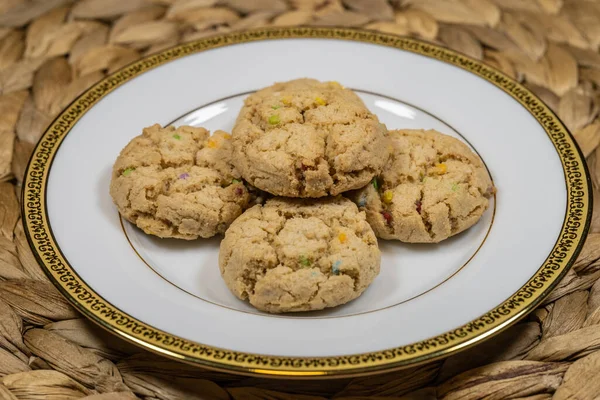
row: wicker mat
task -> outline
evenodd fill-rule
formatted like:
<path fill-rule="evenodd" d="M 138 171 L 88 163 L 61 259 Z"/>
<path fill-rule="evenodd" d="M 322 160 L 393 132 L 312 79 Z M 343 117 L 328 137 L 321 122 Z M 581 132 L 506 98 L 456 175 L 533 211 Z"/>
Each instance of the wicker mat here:
<path fill-rule="evenodd" d="M 597 117 L 600 103 L 600 0 L 267 0 L 0 0 L 0 399 L 323 399 L 327 398 L 348 399 L 587 399 L 600 398 L 600 245 L 600 216 L 595 213 L 591 233 L 578 262 L 541 308 L 516 325 L 491 340 L 447 360 L 384 375 L 327 381 L 289 381 L 258 379 L 205 371 L 150 354 L 100 330 L 80 316 L 58 293 L 35 262 L 24 237 L 19 211 L 21 177 L 33 146 L 53 117 L 83 90 L 103 76 L 148 53 L 211 34 L 268 25 L 316 25 L 361 26 L 392 33 L 420 37 L 456 49 L 488 63 L 523 82 L 554 109 L 574 134 L 587 158 L 596 190 L 600 181 L 600 121 Z"/>

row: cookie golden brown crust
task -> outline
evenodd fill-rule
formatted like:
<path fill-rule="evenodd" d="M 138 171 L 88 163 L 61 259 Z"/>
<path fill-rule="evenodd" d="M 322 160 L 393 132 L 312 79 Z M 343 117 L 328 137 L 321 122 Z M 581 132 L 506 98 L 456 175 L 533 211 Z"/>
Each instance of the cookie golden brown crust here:
<path fill-rule="evenodd" d="M 311 79 L 299 79 L 274 85 L 256 92 L 247 98 L 233 129 L 234 162 L 245 180 L 258 188 L 275 195 L 293 197 L 323 197 L 362 187 L 381 171 L 387 160 L 390 151 L 387 130 L 369 110 L 355 93 L 334 82 L 321 82 Z"/>
<path fill-rule="evenodd" d="M 389 163 L 379 177 L 364 188 L 349 195 L 367 215 L 367 219 L 378 237 L 385 239 L 396 239 L 404 242 L 417 243 L 435 243 L 461 232 L 475 224 L 489 205 L 489 199 L 495 191 L 488 172 L 479 157 L 471 151 L 469 147 L 459 140 L 432 130 L 397 130 L 390 132 L 393 150 Z"/>
<path fill-rule="evenodd" d="M 244 212 L 228 229 L 220 246 L 219 261 L 221 273 L 229 289 L 240 299 L 247 300 L 257 309 L 273 313 L 316 310 L 343 304 L 359 296 L 380 272 L 380 252 L 377 246 L 377 240 L 363 213 L 359 212 L 355 204 L 341 197 L 313 200 L 275 198 L 267 201 L 265 205 L 257 205 Z"/>
<path fill-rule="evenodd" d="M 231 136 L 219 130 L 211 137 L 206 129 L 183 126 L 176 129 L 172 126 L 163 128 L 156 124 L 143 130 L 143 134 L 135 138 L 122 150 L 113 167 L 110 193 L 121 215 L 148 234 L 164 238 L 195 239 L 199 237 L 207 238 L 224 232 L 232 221 L 248 206 L 250 195 L 239 174 L 231 164 Z"/>

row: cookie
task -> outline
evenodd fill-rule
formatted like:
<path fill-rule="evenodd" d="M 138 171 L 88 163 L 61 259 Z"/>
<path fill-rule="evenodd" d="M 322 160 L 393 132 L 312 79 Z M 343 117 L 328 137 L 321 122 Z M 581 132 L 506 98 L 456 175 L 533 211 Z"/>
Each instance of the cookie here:
<path fill-rule="evenodd" d="M 178 128 L 156 125 L 143 129 L 142 135 L 136 137 L 122 150 L 113 167 L 110 194 L 121 215 L 146 233 L 163 238 L 195 239 L 199 237 L 207 238 L 224 232 L 234 219 L 238 217 L 248 205 L 251 197 L 239 174 L 231 163 L 232 148 L 230 135 L 219 130 L 211 137 L 206 129 L 184 126 Z"/>
<path fill-rule="evenodd" d="M 378 118 L 368 110 L 362 101 L 353 91 L 344 88 L 336 82 L 321 82 L 311 79 L 299 79 L 273 85 L 248 96 L 233 129 L 234 162 L 244 179 L 258 188 L 275 195 L 293 197 L 323 197 L 362 187 L 381 171 L 387 160 L 390 151 L 386 126 L 379 123 Z"/>
<path fill-rule="evenodd" d="M 272 198 L 263 205 L 257 205 L 244 212 L 227 230 L 220 247 L 219 262 L 221 274 L 225 282 L 234 295 L 243 300 L 247 300 L 257 309 L 273 313 L 318 310 L 343 304 L 355 299 L 368 287 L 380 271 L 380 252 L 377 246 L 377 240 L 363 213 L 359 212 L 355 204 L 339 195 L 338 197 L 317 200 Z"/>
<path fill-rule="evenodd" d="M 468 146 L 459 140 L 432 130 L 397 130 L 390 133 L 393 149 L 390 161 L 381 175 L 364 188 L 349 195 L 356 202 L 360 209 L 366 211 L 367 219 L 378 237 L 385 239 L 394 239 L 411 243 L 435 243 L 457 234 L 474 225 L 480 218 L 489 205 L 489 198 L 496 192 L 487 170 L 478 156 L 472 152 Z"/>

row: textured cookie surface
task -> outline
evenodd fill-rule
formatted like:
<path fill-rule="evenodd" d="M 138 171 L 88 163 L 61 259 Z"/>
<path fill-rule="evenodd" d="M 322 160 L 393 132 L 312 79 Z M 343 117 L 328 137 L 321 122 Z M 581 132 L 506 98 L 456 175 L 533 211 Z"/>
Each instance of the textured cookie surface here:
<path fill-rule="evenodd" d="M 232 131 L 234 146 L 234 162 L 245 180 L 260 189 L 276 195 L 292 197 L 320 197 L 362 187 L 381 171 L 389 155 L 390 150 L 387 130 L 369 110 L 355 93 L 334 82 L 321 82 L 311 79 L 299 79 L 274 85 L 254 93 L 247 98 Z"/>
<path fill-rule="evenodd" d="M 378 237 L 385 239 L 397 239 L 404 242 L 419 243 L 433 243 L 441 241 L 470 227 L 477 222 L 488 207 L 490 198 L 495 191 L 488 173 L 479 157 L 471 151 L 469 147 L 459 140 L 432 130 L 399 130 L 390 132 L 393 149 L 389 164 L 385 168 L 382 174 L 361 190 L 351 193 L 350 196 L 367 215 L 367 219 Z"/>
<path fill-rule="evenodd" d="M 240 299 L 247 300 L 258 309 L 274 313 L 316 310 L 343 304 L 359 296 L 380 272 L 380 254 L 375 236 L 364 216 L 351 201 L 341 197 L 313 200 L 273 198 L 264 205 L 256 205 L 245 212 L 228 228 L 220 248 L 219 263 L 222 276 L 230 290 Z"/>
<path fill-rule="evenodd" d="M 113 167 L 110 193 L 121 215 L 147 233 L 164 238 L 194 239 L 200 237 L 206 238 L 225 231 L 231 222 L 248 206 L 250 195 L 231 162 L 231 135 L 218 130 L 212 137 L 206 129 L 183 126 L 176 129 L 172 127 L 163 128 L 156 124 L 143 130 L 143 134 L 135 138 L 122 150 Z"/>

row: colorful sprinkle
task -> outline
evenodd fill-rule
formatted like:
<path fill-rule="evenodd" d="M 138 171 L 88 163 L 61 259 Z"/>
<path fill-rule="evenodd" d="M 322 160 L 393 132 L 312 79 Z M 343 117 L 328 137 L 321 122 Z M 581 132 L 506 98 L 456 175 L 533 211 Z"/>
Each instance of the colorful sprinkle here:
<path fill-rule="evenodd" d="M 437 173 L 440 174 L 445 174 L 447 171 L 447 165 L 444 163 L 440 163 L 436 165 Z"/>
<path fill-rule="evenodd" d="M 286 96 L 281 99 L 281 103 L 282 103 L 287 106 L 291 105 L 291 98 L 288 96 Z"/>
<path fill-rule="evenodd" d="M 239 196 L 243 195 L 244 194 L 244 190 L 240 187 L 237 187 L 235 190 L 235 194 Z"/>
<path fill-rule="evenodd" d="M 379 189 L 379 183 L 377 179 L 378 178 L 373 178 L 372 182 L 371 182 L 376 191 L 380 190 Z"/>
<path fill-rule="evenodd" d="M 486 190 L 484 195 L 486 196 L 490 196 L 496 193 L 496 190 L 494 186 L 488 186 Z"/>
<path fill-rule="evenodd" d="M 416 210 L 419 214 L 421 214 L 422 206 L 422 202 L 419 200 L 418 200 L 415 202 Z"/>
<path fill-rule="evenodd" d="M 366 204 L 366 195 L 363 194 L 359 199 L 358 204 L 359 207 L 364 207 Z"/>
<path fill-rule="evenodd" d="M 333 87 L 340 89 L 342 89 L 344 88 L 339 82 L 335 81 L 329 81 L 328 84 Z"/>
<path fill-rule="evenodd" d="M 232 184 L 241 183 L 241 180 L 235 179 L 234 177 L 231 182 Z"/>
<path fill-rule="evenodd" d="M 346 234 L 342 232 L 343 233 L 339 233 L 338 238 L 341 244 L 345 243 L 347 240 L 347 236 Z"/>
<path fill-rule="evenodd" d="M 274 114 L 270 116 L 268 120 L 269 124 L 274 125 L 276 125 L 280 123 L 280 118 L 278 114 Z"/>
<path fill-rule="evenodd" d="M 327 104 L 325 100 L 324 99 L 320 97 L 316 97 L 315 100 L 315 102 L 319 105 L 323 106 Z"/>
<path fill-rule="evenodd" d="M 338 260 L 334 262 L 332 266 L 332 273 L 335 275 L 339 275 L 340 271 L 339 267 L 342 263 L 342 261 Z"/>
<path fill-rule="evenodd" d="M 212 148 L 216 148 L 218 147 L 218 143 L 214 140 L 212 138 L 210 139 L 209 139 L 207 143 L 207 147 Z"/>
<path fill-rule="evenodd" d="M 179 175 L 179 179 L 187 179 L 190 175 L 188 173 L 184 173 Z"/>
<path fill-rule="evenodd" d="M 382 211 L 381 213 L 386 222 L 386 224 L 391 225 L 393 218 L 391 214 L 387 211 Z"/>
<path fill-rule="evenodd" d="M 319 274 L 315 271 L 312 271 L 311 273 L 311 277 L 317 277 L 318 275 Z"/>
<path fill-rule="evenodd" d="M 177 140 L 180 140 L 181 138 L 181 136 L 180 135 L 176 133 L 177 134 L 173 134 L 172 137 Z"/>
<path fill-rule="evenodd" d="M 232 138 L 232 136 L 230 134 L 226 133 L 224 133 L 223 136 L 223 138 L 228 140 Z"/>
<path fill-rule="evenodd" d="M 131 173 L 136 169 L 134 168 L 128 168 L 126 169 L 122 172 L 123 177 L 124 176 L 128 176 L 132 174 Z"/>
<path fill-rule="evenodd" d="M 393 193 L 391 190 L 388 190 L 384 191 L 382 198 L 383 200 L 383 202 L 388 204 L 392 202 L 393 197 Z"/>
<path fill-rule="evenodd" d="M 299 263 L 304 266 L 307 267 L 309 267 L 311 264 L 311 262 L 306 256 L 302 255 L 299 258 Z"/>
<path fill-rule="evenodd" d="M 280 109 L 278 108 L 282 107 L 279 105 L 274 105 L 270 107 L 274 110 Z"/>
<path fill-rule="evenodd" d="M 457 183 L 452 183 L 451 188 L 451 190 L 455 192 L 459 190 L 459 187 Z"/>

